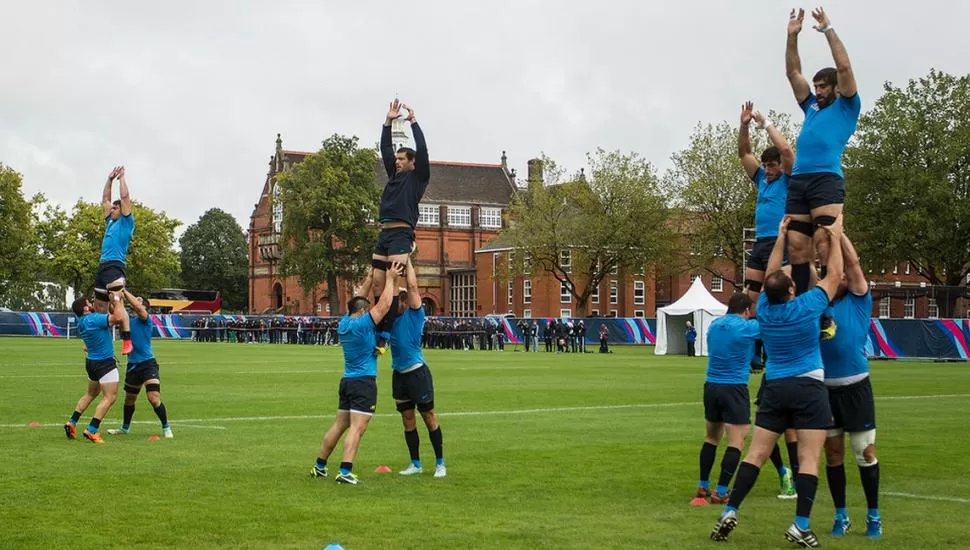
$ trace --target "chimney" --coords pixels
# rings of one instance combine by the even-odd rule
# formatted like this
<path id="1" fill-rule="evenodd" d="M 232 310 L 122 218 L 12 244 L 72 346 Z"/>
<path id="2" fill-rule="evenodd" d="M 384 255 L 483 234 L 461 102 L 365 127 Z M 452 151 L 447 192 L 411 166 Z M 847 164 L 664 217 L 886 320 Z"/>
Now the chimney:
<path id="1" fill-rule="evenodd" d="M 541 159 L 536 158 L 528 160 L 528 181 L 530 182 L 537 181 L 542 182 L 543 178 L 543 164 Z"/>
<path id="2" fill-rule="evenodd" d="M 276 142 L 276 173 L 282 172 L 284 168 L 283 161 L 283 152 L 281 134 L 278 132 Z"/>
<path id="3" fill-rule="evenodd" d="M 501 164 L 503 168 L 507 172 L 508 172 L 506 151 L 504 149 L 502 152 L 501 160 Z"/>

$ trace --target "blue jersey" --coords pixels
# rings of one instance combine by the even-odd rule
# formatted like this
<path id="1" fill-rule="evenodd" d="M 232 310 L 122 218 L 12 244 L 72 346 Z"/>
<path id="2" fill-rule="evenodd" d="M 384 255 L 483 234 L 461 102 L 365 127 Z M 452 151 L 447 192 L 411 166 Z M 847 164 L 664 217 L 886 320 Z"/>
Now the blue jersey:
<path id="1" fill-rule="evenodd" d="M 373 376 L 377 376 L 377 360 L 374 354 L 376 343 L 376 326 L 370 313 L 366 313 L 358 317 L 351 317 L 346 313 L 338 324 L 337 329 L 344 355 L 344 378 L 351 378 Z"/>
<path id="2" fill-rule="evenodd" d="M 820 317 L 828 306 L 828 296 L 821 288 L 817 287 L 782 304 L 769 304 L 766 295 L 762 292 L 757 305 L 757 315 L 761 330 L 762 338 L 768 358 L 765 367 L 765 375 L 768 380 L 794 377 L 823 368 L 819 343 L 820 337 Z"/>
<path id="3" fill-rule="evenodd" d="M 778 233 L 778 228 L 785 213 L 788 190 L 789 178 L 787 174 L 781 173 L 778 178 L 770 182 L 767 179 L 765 170 L 760 166 L 752 178 L 758 188 L 755 216 L 756 238 L 777 237 Z"/>
<path id="4" fill-rule="evenodd" d="M 842 155 L 848 141 L 856 129 L 861 109 L 861 102 L 858 93 L 850 98 L 837 96 L 833 103 L 825 108 L 820 108 L 815 95 L 811 94 L 799 105 L 805 113 L 805 119 L 796 144 L 796 158 L 792 171 L 792 175 L 815 173 L 832 173 L 842 176 Z"/>
<path id="5" fill-rule="evenodd" d="M 836 302 L 832 308 L 832 316 L 838 328 L 833 339 L 821 341 L 821 351 L 825 369 L 825 379 L 844 378 L 869 372 L 868 359 L 865 352 L 872 309 L 872 295 L 868 292 L 861 297 L 850 293 Z"/>
<path id="6" fill-rule="evenodd" d="M 728 314 L 712 321 L 707 331 L 708 368 L 706 381 L 711 383 L 726 384 L 747 384 L 750 370 L 750 363 L 754 355 L 754 341 L 760 337 L 759 322 L 753 319 L 747 320 L 736 314 Z"/>
<path id="7" fill-rule="evenodd" d="M 134 231 L 134 226 L 133 213 L 126 216 L 122 215 L 116 220 L 112 220 L 109 215 L 106 219 L 106 227 L 102 242 L 102 249 L 100 262 L 117 261 L 122 263 L 126 263 L 126 257 L 130 241 Z"/>
<path id="8" fill-rule="evenodd" d="M 151 342 L 154 326 L 150 317 L 143 321 L 138 316 L 133 316 L 130 321 L 130 326 L 131 338 L 133 350 L 128 356 L 128 363 L 140 363 L 154 358 Z"/>
<path id="9" fill-rule="evenodd" d="M 107 314 L 99 313 L 90 313 L 77 318 L 78 331 L 87 348 L 87 360 L 106 360 L 114 357 L 114 350 L 112 340 L 112 336 Z"/>
<path id="10" fill-rule="evenodd" d="M 425 314 L 423 306 L 415 309 L 408 308 L 394 320 L 390 336 L 390 344 L 392 355 L 392 369 L 399 371 L 405 370 L 415 365 L 424 363 L 421 345 L 421 341 L 425 319 Z"/>

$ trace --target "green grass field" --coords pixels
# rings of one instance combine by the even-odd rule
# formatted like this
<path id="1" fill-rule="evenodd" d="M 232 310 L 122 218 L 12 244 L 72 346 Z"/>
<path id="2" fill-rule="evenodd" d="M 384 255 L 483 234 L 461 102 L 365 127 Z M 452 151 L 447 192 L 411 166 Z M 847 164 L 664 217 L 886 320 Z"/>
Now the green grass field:
<path id="1" fill-rule="evenodd" d="M 0 524 L 0 548 L 319 548 L 338 542 L 349 550 L 372 548 L 714 548 L 707 537 L 721 507 L 691 508 L 703 422 L 701 400 L 705 360 L 654 356 L 652 348 L 619 348 L 611 356 L 435 351 L 426 354 L 434 374 L 449 477 L 432 479 L 433 456 L 425 429 L 420 429 L 425 475 L 405 479 L 395 473 L 409 462 L 400 422 L 390 395 L 389 357 L 381 359 L 379 411 L 365 436 L 354 468 L 365 483 L 356 487 L 308 477 L 322 435 L 332 420 L 342 363 L 339 348 L 156 341 L 164 397 L 176 436 L 174 440 L 148 441 L 161 430 L 144 396 L 140 396 L 132 435 L 109 437 L 106 446 L 65 439 L 61 426 L 86 386 L 80 340 L 0 338 Z M 828 536 L 834 507 L 822 476 L 812 522 L 826 548 L 912 548 L 966 547 L 965 505 L 970 503 L 966 420 L 970 415 L 970 365 L 881 361 L 872 365 L 877 403 L 885 536 L 876 543 L 863 537 L 865 504 L 855 466 L 847 462 L 849 511 L 856 527 L 843 541 Z M 794 516 L 794 502 L 777 500 L 778 476 L 768 467 L 742 508 L 740 525 L 727 545 L 737 548 L 788 548 L 782 534 Z M 120 399 L 101 428 L 120 425 Z M 393 467 L 395 474 L 373 473 L 382 463 Z M 78 426 L 87 425 L 93 405 Z"/>

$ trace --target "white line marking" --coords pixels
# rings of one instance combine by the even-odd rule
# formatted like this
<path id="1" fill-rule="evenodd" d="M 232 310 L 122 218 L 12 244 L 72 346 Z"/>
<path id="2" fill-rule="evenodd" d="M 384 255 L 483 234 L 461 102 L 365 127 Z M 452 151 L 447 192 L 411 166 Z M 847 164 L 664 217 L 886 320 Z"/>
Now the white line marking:
<path id="1" fill-rule="evenodd" d="M 186 424 L 172 421 L 169 425 L 180 428 L 193 428 L 206 429 L 221 430 L 225 430 L 228 428 L 221 426 L 204 426 L 200 425 Z"/>
<path id="2" fill-rule="evenodd" d="M 881 494 L 887 496 L 891 496 L 915 499 L 936 501 L 953 502 L 966 504 L 970 504 L 970 499 L 954 497 L 946 497 L 927 495 L 921 495 L 899 492 L 890 492 L 882 491 Z"/>
<path id="3" fill-rule="evenodd" d="M 76 374 L 57 374 L 35 375 L 0 375 L 0 378 L 19 379 L 48 378 L 63 378 L 67 377 L 76 378 L 81 378 L 85 377 L 85 372 L 79 372 Z"/>
<path id="4" fill-rule="evenodd" d="M 479 366 L 475 367 L 466 367 L 450 368 L 444 367 L 444 370 L 492 370 L 498 372 L 509 370 L 527 370 L 550 369 L 550 366 L 504 366 L 500 367 L 488 366 Z"/>

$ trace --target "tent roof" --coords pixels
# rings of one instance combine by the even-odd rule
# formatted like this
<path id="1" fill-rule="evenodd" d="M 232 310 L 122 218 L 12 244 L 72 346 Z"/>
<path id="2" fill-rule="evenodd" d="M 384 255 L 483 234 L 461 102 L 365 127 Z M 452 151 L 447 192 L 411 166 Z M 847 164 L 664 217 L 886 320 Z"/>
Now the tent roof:
<path id="1" fill-rule="evenodd" d="M 712 296 L 709 291 L 705 288 L 700 277 L 698 276 L 683 296 L 675 302 L 667 306 L 661 308 L 657 311 L 670 315 L 682 315 L 691 313 L 700 310 L 704 310 L 711 314 L 720 315 L 726 313 L 727 307 Z"/>

